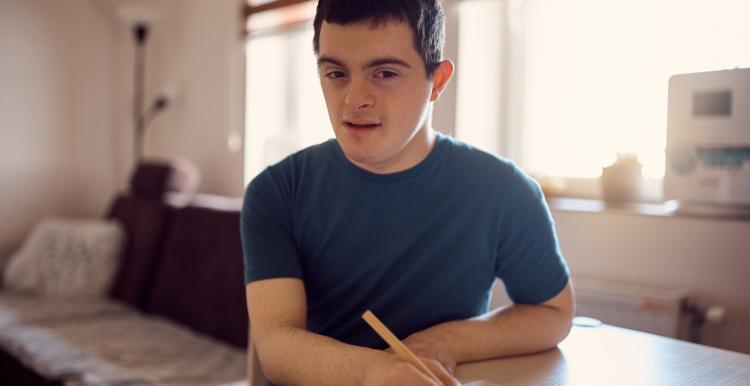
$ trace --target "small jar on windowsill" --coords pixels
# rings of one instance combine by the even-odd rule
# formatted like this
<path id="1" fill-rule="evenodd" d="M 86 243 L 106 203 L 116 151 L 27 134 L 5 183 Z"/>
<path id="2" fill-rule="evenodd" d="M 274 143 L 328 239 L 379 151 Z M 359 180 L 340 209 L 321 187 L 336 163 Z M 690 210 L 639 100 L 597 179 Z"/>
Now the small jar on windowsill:
<path id="1" fill-rule="evenodd" d="M 618 154 L 618 159 L 614 164 L 602 168 L 602 174 L 600 179 L 603 199 L 606 203 L 620 204 L 638 202 L 642 200 L 642 166 L 636 155 L 630 154 Z"/>

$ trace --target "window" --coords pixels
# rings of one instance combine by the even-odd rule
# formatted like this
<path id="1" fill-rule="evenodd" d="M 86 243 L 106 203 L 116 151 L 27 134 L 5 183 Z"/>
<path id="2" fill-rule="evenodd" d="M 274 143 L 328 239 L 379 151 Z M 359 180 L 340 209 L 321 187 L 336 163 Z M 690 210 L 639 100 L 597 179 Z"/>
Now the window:
<path id="1" fill-rule="evenodd" d="M 303 22 L 280 29 L 263 30 L 267 24 L 256 21 L 255 26 L 262 25 L 261 33 L 251 34 L 246 44 L 246 111 L 244 180 L 246 184 L 266 167 L 279 161 L 289 154 L 333 137 L 317 73 L 317 65 L 312 50 L 313 30 L 308 18 Z M 271 19 L 278 19 L 278 15 L 268 13 L 259 15 Z M 278 23 L 273 20 L 270 24 Z"/>
<path id="2" fill-rule="evenodd" d="M 458 104 L 456 114 L 456 137 L 501 155 L 512 157 L 532 174 L 562 177 L 595 178 L 601 174 L 601 167 L 613 163 L 618 153 L 636 153 L 643 165 L 644 177 L 663 178 L 666 141 L 668 78 L 675 74 L 750 66 L 750 50 L 746 48 L 750 33 L 750 2 L 743 0 L 504 0 L 465 0 L 459 4 Z"/>

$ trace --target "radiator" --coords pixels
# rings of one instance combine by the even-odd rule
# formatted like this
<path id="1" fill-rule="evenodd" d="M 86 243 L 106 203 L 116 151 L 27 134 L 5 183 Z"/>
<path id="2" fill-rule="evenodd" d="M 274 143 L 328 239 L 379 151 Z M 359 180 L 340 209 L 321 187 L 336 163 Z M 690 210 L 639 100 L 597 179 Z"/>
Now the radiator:
<path id="1" fill-rule="evenodd" d="M 589 278 L 575 278 L 574 283 L 576 302 L 576 315 L 596 318 L 604 323 L 675 338 L 680 338 L 682 318 L 682 305 L 687 299 L 688 291 L 683 289 L 669 289 L 606 281 Z"/>

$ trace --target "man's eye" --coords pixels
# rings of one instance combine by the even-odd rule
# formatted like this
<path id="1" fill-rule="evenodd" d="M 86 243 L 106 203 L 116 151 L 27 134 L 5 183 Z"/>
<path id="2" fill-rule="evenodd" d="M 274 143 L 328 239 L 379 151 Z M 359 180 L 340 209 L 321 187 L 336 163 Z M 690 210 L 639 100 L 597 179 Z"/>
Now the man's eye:
<path id="1" fill-rule="evenodd" d="M 337 79 L 345 77 L 346 75 L 344 72 L 340 71 L 331 71 L 327 73 L 326 72 L 325 76 L 331 79 Z"/>
<path id="2" fill-rule="evenodd" d="M 375 76 L 378 78 L 387 79 L 397 77 L 399 74 L 395 72 L 387 70 L 384 70 L 376 72 Z"/>

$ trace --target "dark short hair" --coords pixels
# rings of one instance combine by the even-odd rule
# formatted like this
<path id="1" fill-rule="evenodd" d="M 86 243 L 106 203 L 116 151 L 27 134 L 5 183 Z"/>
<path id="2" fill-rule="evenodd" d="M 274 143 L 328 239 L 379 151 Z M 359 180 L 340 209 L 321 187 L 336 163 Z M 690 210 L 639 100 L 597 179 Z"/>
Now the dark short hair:
<path id="1" fill-rule="evenodd" d="M 321 28 L 323 21 L 331 23 L 344 25 L 364 21 L 369 21 L 373 27 L 395 20 L 400 22 L 407 21 L 411 28 L 414 35 L 414 45 L 423 60 L 428 77 L 431 77 L 442 60 L 443 48 L 445 37 L 444 21 L 445 17 L 444 12 L 439 0 L 320 0 L 318 4 L 314 24 L 313 48 L 316 55 L 320 54 L 319 40 Z"/>

